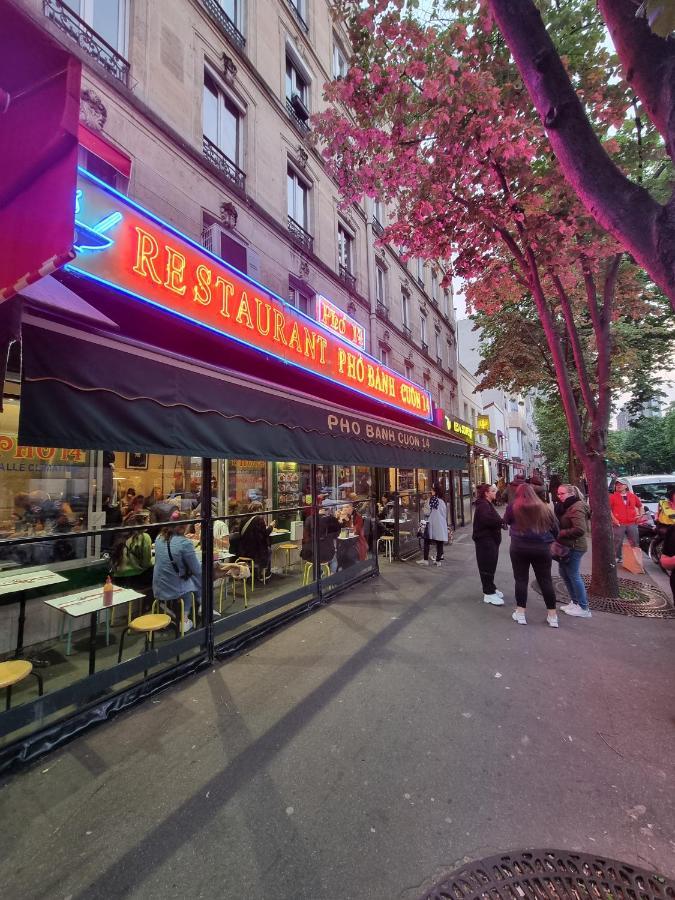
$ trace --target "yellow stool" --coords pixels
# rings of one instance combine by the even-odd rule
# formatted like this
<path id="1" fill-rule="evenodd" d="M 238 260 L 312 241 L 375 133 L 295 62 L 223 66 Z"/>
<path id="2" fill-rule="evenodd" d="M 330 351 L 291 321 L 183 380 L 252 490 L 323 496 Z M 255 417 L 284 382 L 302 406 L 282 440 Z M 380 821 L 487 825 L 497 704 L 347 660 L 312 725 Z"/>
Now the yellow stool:
<path id="1" fill-rule="evenodd" d="M 130 625 L 125 628 L 122 633 L 120 639 L 120 644 L 118 656 L 118 664 L 121 662 L 125 637 L 128 632 L 136 632 L 143 633 L 145 638 L 144 653 L 147 653 L 150 647 L 154 647 L 154 637 L 156 632 L 161 631 L 169 627 L 173 627 L 176 632 L 176 640 L 179 636 L 179 629 L 177 624 L 171 620 L 171 617 L 167 614 L 148 614 L 137 617 L 131 621 Z M 147 677 L 147 668 L 144 672 L 144 676 Z"/>
<path id="2" fill-rule="evenodd" d="M 246 557 L 237 557 L 234 562 L 237 563 L 245 563 L 250 564 L 251 590 L 254 593 L 254 575 L 255 571 L 254 562 L 252 558 Z M 266 574 L 263 570 L 263 583 L 266 584 Z"/>
<path id="3" fill-rule="evenodd" d="M 392 551 L 394 540 L 394 536 L 390 535 L 382 535 L 377 541 L 376 549 L 379 556 L 380 550 L 380 544 L 384 542 L 384 552 L 385 558 L 390 562 L 394 561 Z"/>
<path id="4" fill-rule="evenodd" d="M 284 542 L 274 545 L 273 549 L 287 552 L 286 553 L 286 564 L 283 568 L 285 573 L 291 566 L 291 553 L 295 550 L 299 550 L 299 545 L 292 542 Z"/>
<path id="5" fill-rule="evenodd" d="M 38 692 L 39 696 L 43 696 L 43 683 L 42 678 L 38 673 L 33 671 L 32 663 L 28 661 L 19 659 L 17 660 L 10 660 L 0 663 L 0 688 L 6 688 L 6 710 L 9 710 L 11 706 L 11 695 L 13 686 L 32 674 L 38 680 Z"/>
<path id="6" fill-rule="evenodd" d="M 232 578 L 233 603 L 236 602 L 236 585 L 237 581 L 242 581 L 244 594 L 244 608 L 248 609 L 247 592 L 247 578 L 237 577 L 230 573 L 223 573 L 220 579 L 221 583 L 220 586 L 218 604 L 218 611 L 222 616 L 223 602 L 223 597 L 227 595 L 227 582 L 228 578 Z"/>
<path id="7" fill-rule="evenodd" d="M 178 598 L 179 602 L 180 620 L 179 626 L 180 636 L 184 636 L 184 621 L 185 617 L 184 606 L 184 599 L 182 598 Z M 161 613 L 158 613 L 159 606 L 158 605 L 160 601 L 154 598 L 151 609 L 151 614 L 155 615 Z M 129 627 L 131 627 L 133 620 L 129 622 Z M 143 618 L 142 616 L 137 618 Z"/>
<path id="8" fill-rule="evenodd" d="M 313 569 L 314 564 L 310 561 L 305 561 L 303 571 L 302 585 L 304 586 L 309 584 L 312 579 Z M 330 577 L 330 567 L 328 563 L 321 563 L 321 576 Z"/>

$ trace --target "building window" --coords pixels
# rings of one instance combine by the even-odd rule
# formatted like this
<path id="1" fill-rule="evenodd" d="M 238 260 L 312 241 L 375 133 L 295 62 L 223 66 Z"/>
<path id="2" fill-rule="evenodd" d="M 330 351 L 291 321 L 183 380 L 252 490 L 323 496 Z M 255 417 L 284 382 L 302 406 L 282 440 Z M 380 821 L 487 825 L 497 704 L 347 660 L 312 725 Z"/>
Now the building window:
<path id="1" fill-rule="evenodd" d="M 292 221 L 306 232 L 309 232 L 308 207 L 308 202 L 309 188 L 299 177 L 293 169 L 289 168 L 287 172 L 288 216 Z"/>
<path id="2" fill-rule="evenodd" d="M 401 294 L 401 311 L 403 328 L 409 333 L 410 326 L 409 311 L 409 307 L 410 303 L 408 294 L 403 290 Z"/>
<path id="3" fill-rule="evenodd" d="M 64 5 L 72 10 L 116 51 L 122 55 L 126 55 L 126 22 L 127 4 L 126 0 L 64 0 Z"/>
<path id="4" fill-rule="evenodd" d="M 344 78 L 348 72 L 349 66 L 346 55 L 337 41 L 334 38 L 333 55 L 333 78 Z"/>
<path id="5" fill-rule="evenodd" d="M 447 348 L 448 370 L 452 371 L 454 367 L 453 365 L 454 359 L 453 345 L 451 341 L 447 341 Z"/>
<path id="6" fill-rule="evenodd" d="M 204 136 L 216 147 L 233 163 L 239 168 L 240 162 L 240 112 L 227 95 L 222 92 L 209 72 L 204 73 L 203 128 Z"/>
<path id="7" fill-rule="evenodd" d="M 435 352 L 438 365 L 442 365 L 441 341 L 441 337 L 440 333 L 437 329 L 435 332 Z"/>
<path id="8" fill-rule="evenodd" d="M 376 300 L 378 304 L 386 305 L 386 271 L 381 265 L 377 264 L 376 267 Z"/>
<path id="9" fill-rule="evenodd" d="M 305 31 L 308 31 L 307 18 L 307 0 L 288 0 L 289 5 L 293 10 L 300 23 Z"/>
<path id="10" fill-rule="evenodd" d="M 89 150 L 84 147 L 80 146 L 78 150 L 78 165 L 85 169 L 97 178 L 115 189 L 121 193 L 126 193 L 128 188 L 128 179 L 110 164 Z"/>
<path id="11" fill-rule="evenodd" d="M 464 421 L 468 422 L 469 420 L 469 409 L 468 404 L 464 401 L 463 408 L 463 413 Z"/>
<path id="12" fill-rule="evenodd" d="M 449 292 L 446 288 L 443 293 L 443 311 L 446 318 L 451 318 L 450 311 L 450 297 Z"/>
<path id="13" fill-rule="evenodd" d="M 383 226 L 385 225 L 385 210 L 383 202 L 380 200 L 374 200 L 374 216 L 378 223 Z"/>
<path id="14" fill-rule="evenodd" d="M 299 99 L 306 114 L 305 118 L 309 116 L 308 109 L 308 83 L 302 74 L 290 58 L 287 55 L 286 62 L 286 99 L 295 105 L 295 101 Z M 299 114 L 303 114 L 303 109 L 299 107 L 295 110 Z"/>
<path id="15" fill-rule="evenodd" d="M 426 314 L 422 313 L 420 315 L 420 333 L 421 343 L 424 350 L 428 349 L 427 319 Z"/>
<path id="16" fill-rule="evenodd" d="M 439 285 L 438 274 L 436 270 L 432 270 L 431 277 L 431 281 L 432 299 L 437 305 L 438 301 L 438 295 Z"/>
<path id="17" fill-rule="evenodd" d="M 421 258 L 417 258 L 416 265 L 416 275 L 419 286 L 424 286 L 424 262 Z"/>
<path id="18" fill-rule="evenodd" d="M 288 295 L 290 304 L 300 311 L 309 316 L 312 316 L 313 306 L 313 295 L 308 289 L 295 284 L 289 281 L 289 290 Z"/>
<path id="19" fill-rule="evenodd" d="M 388 366 L 389 362 L 389 351 L 384 345 L 380 345 L 380 361 L 382 365 Z"/>
<path id="20" fill-rule="evenodd" d="M 221 8 L 225 14 L 237 28 L 241 28 L 241 5 L 239 0 L 216 0 L 217 3 Z"/>
<path id="21" fill-rule="evenodd" d="M 413 380 L 414 376 L 414 364 L 410 361 L 406 360 L 404 366 L 405 364 L 405 375 L 408 380 Z"/>
<path id="22" fill-rule="evenodd" d="M 345 270 L 348 274 L 353 272 L 353 237 L 342 225 L 338 225 L 338 260 L 341 270 Z"/>

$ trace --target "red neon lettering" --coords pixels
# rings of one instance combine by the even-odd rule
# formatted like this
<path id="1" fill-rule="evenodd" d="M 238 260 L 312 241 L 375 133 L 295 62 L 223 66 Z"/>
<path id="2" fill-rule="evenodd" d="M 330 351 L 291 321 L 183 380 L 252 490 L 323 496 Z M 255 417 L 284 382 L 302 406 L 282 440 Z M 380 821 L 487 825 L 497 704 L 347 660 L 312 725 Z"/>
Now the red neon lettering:
<path id="1" fill-rule="evenodd" d="M 149 277 L 158 285 L 162 283 L 160 278 L 155 268 L 154 261 L 159 253 L 159 247 L 157 241 L 151 234 L 140 227 L 136 225 L 135 229 L 137 234 L 137 248 L 136 263 L 133 269 L 135 273 L 145 278 Z"/>
<path id="2" fill-rule="evenodd" d="M 210 287 L 211 283 L 212 275 L 210 268 L 202 264 L 197 266 L 195 273 L 196 284 L 193 290 L 193 299 L 198 303 L 204 306 L 210 305 L 211 300 L 211 291 Z"/>
<path id="3" fill-rule="evenodd" d="M 229 305 L 229 301 L 234 293 L 234 285 L 232 282 L 225 280 L 222 276 L 218 275 L 215 281 L 215 287 L 220 288 L 221 294 L 221 306 L 220 315 L 227 318 L 230 318 Z"/>
<path id="4" fill-rule="evenodd" d="M 183 281 L 186 262 L 186 257 L 166 244 L 167 259 L 165 287 L 179 295 L 184 295 L 186 291 L 186 287 Z"/>
<path id="5" fill-rule="evenodd" d="M 249 329 L 253 330 L 254 328 L 253 322 L 250 311 L 247 295 L 245 291 L 243 291 L 240 298 L 238 311 L 236 317 L 236 322 L 239 324 L 245 324 Z"/>
<path id="6" fill-rule="evenodd" d="M 269 303 L 265 302 L 264 304 L 258 297 L 255 298 L 256 308 L 256 324 L 258 333 L 262 336 L 266 336 L 269 335 L 271 326 L 271 308 Z M 266 317 L 264 326 L 263 327 L 261 311 L 264 306 Z"/>
<path id="7" fill-rule="evenodd" d="M 287 346 L 287 342 L 283 330 L 285 323 L 285 317 L 281 311 L 274 309 L 274 341 L 280 342 L 285 346 Z"/>

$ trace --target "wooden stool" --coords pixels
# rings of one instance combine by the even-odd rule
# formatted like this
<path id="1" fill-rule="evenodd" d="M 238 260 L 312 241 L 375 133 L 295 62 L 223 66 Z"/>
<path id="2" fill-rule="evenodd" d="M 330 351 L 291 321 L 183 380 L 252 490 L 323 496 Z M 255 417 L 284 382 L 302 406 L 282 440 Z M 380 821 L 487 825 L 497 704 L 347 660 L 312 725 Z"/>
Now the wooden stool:
<path id="1" fill-rule="evenodd" d="M 173 622 L 168 614 L 147 614 L 132 619 L 131 623 L 122 631 L 118 656 L 118 664 L 121 662 L 125 637 L 127 633 L 133 631 L 143 633 L 145 638 L 144 653 L 147 653 L 151 646 L 154 647 L 154 637 L 156 632 L 161 631 L 170 626 L 174 628 L 176 632 L 176 640 L 180 635 L 179 628 L 177 624 Z M 145 677 L 147 677 L 147 668 L 144 672 Z"/>
<path id="2" fill-rule="evenodd" d="M 390 535 L 385 535 L 380 537 L 377 541 L 376 549 L 378 554 L 380 553 L 380 544 L 384 541 L 384 553 L 385 557 L 389 562 L 393 561 L 392 549 L 394 541 L 394 536 Z"/>
<path id="3" fill-rule="evenodd" d="M 6 710 L 9 710 L 11 706 L 11 695 L 13 686 L 32 674 L 38 680 L 38 692 L 39 696 L 43 696 L 43 682 L 42 678 L 38 673 L 33 671 L 32 663 L 25 660 L 10 660 L 0 663 L 0 688 L 6 688 Z"/>
<path id="4" fill-rule="evenodd" d="M 283 542 L 273 546 L 275 550 L 286 551 L 286 564 L 283 568 L 285 573 L 291 567 L 291 553 L 295 550 L 299 550 L 299 545 L 292 542 Z"/>
<path id="5" fill-rule="evenodd" d="M 302 584 L 304 586 L 309 584 L 312 578 L 314 564 L 310 561 L 305 561 L 304 566 Z M 321 563 L 321 574 L 326 577 L 330 577 L 330 567 L 328 563 Z"/>

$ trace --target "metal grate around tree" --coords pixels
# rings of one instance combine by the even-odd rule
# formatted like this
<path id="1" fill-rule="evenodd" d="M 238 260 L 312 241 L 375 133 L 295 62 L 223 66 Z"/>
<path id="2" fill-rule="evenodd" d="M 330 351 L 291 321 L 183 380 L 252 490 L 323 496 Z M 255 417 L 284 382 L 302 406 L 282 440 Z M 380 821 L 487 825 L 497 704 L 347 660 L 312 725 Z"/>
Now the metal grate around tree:
<path id="1" fill-rule="evenodd" d="M 99 35 L 92 28 L 61 0 L 43 0 L 43 13 L 60 28 L 100 65 L 116 78 L 128 86 L 130 63 Z"/>
<path id="2" fill-rule="evenodd" d="M 675 882 L 665 877 L 625 863 L 592 855 L 557 850 L 543 849 L 507 853 L 470 863 L 455 871 L 420 897 L 419 900 L 514 900 L 545 900 L 550 897 L 559 900 L 670 900 L 675 897 Z"/>

